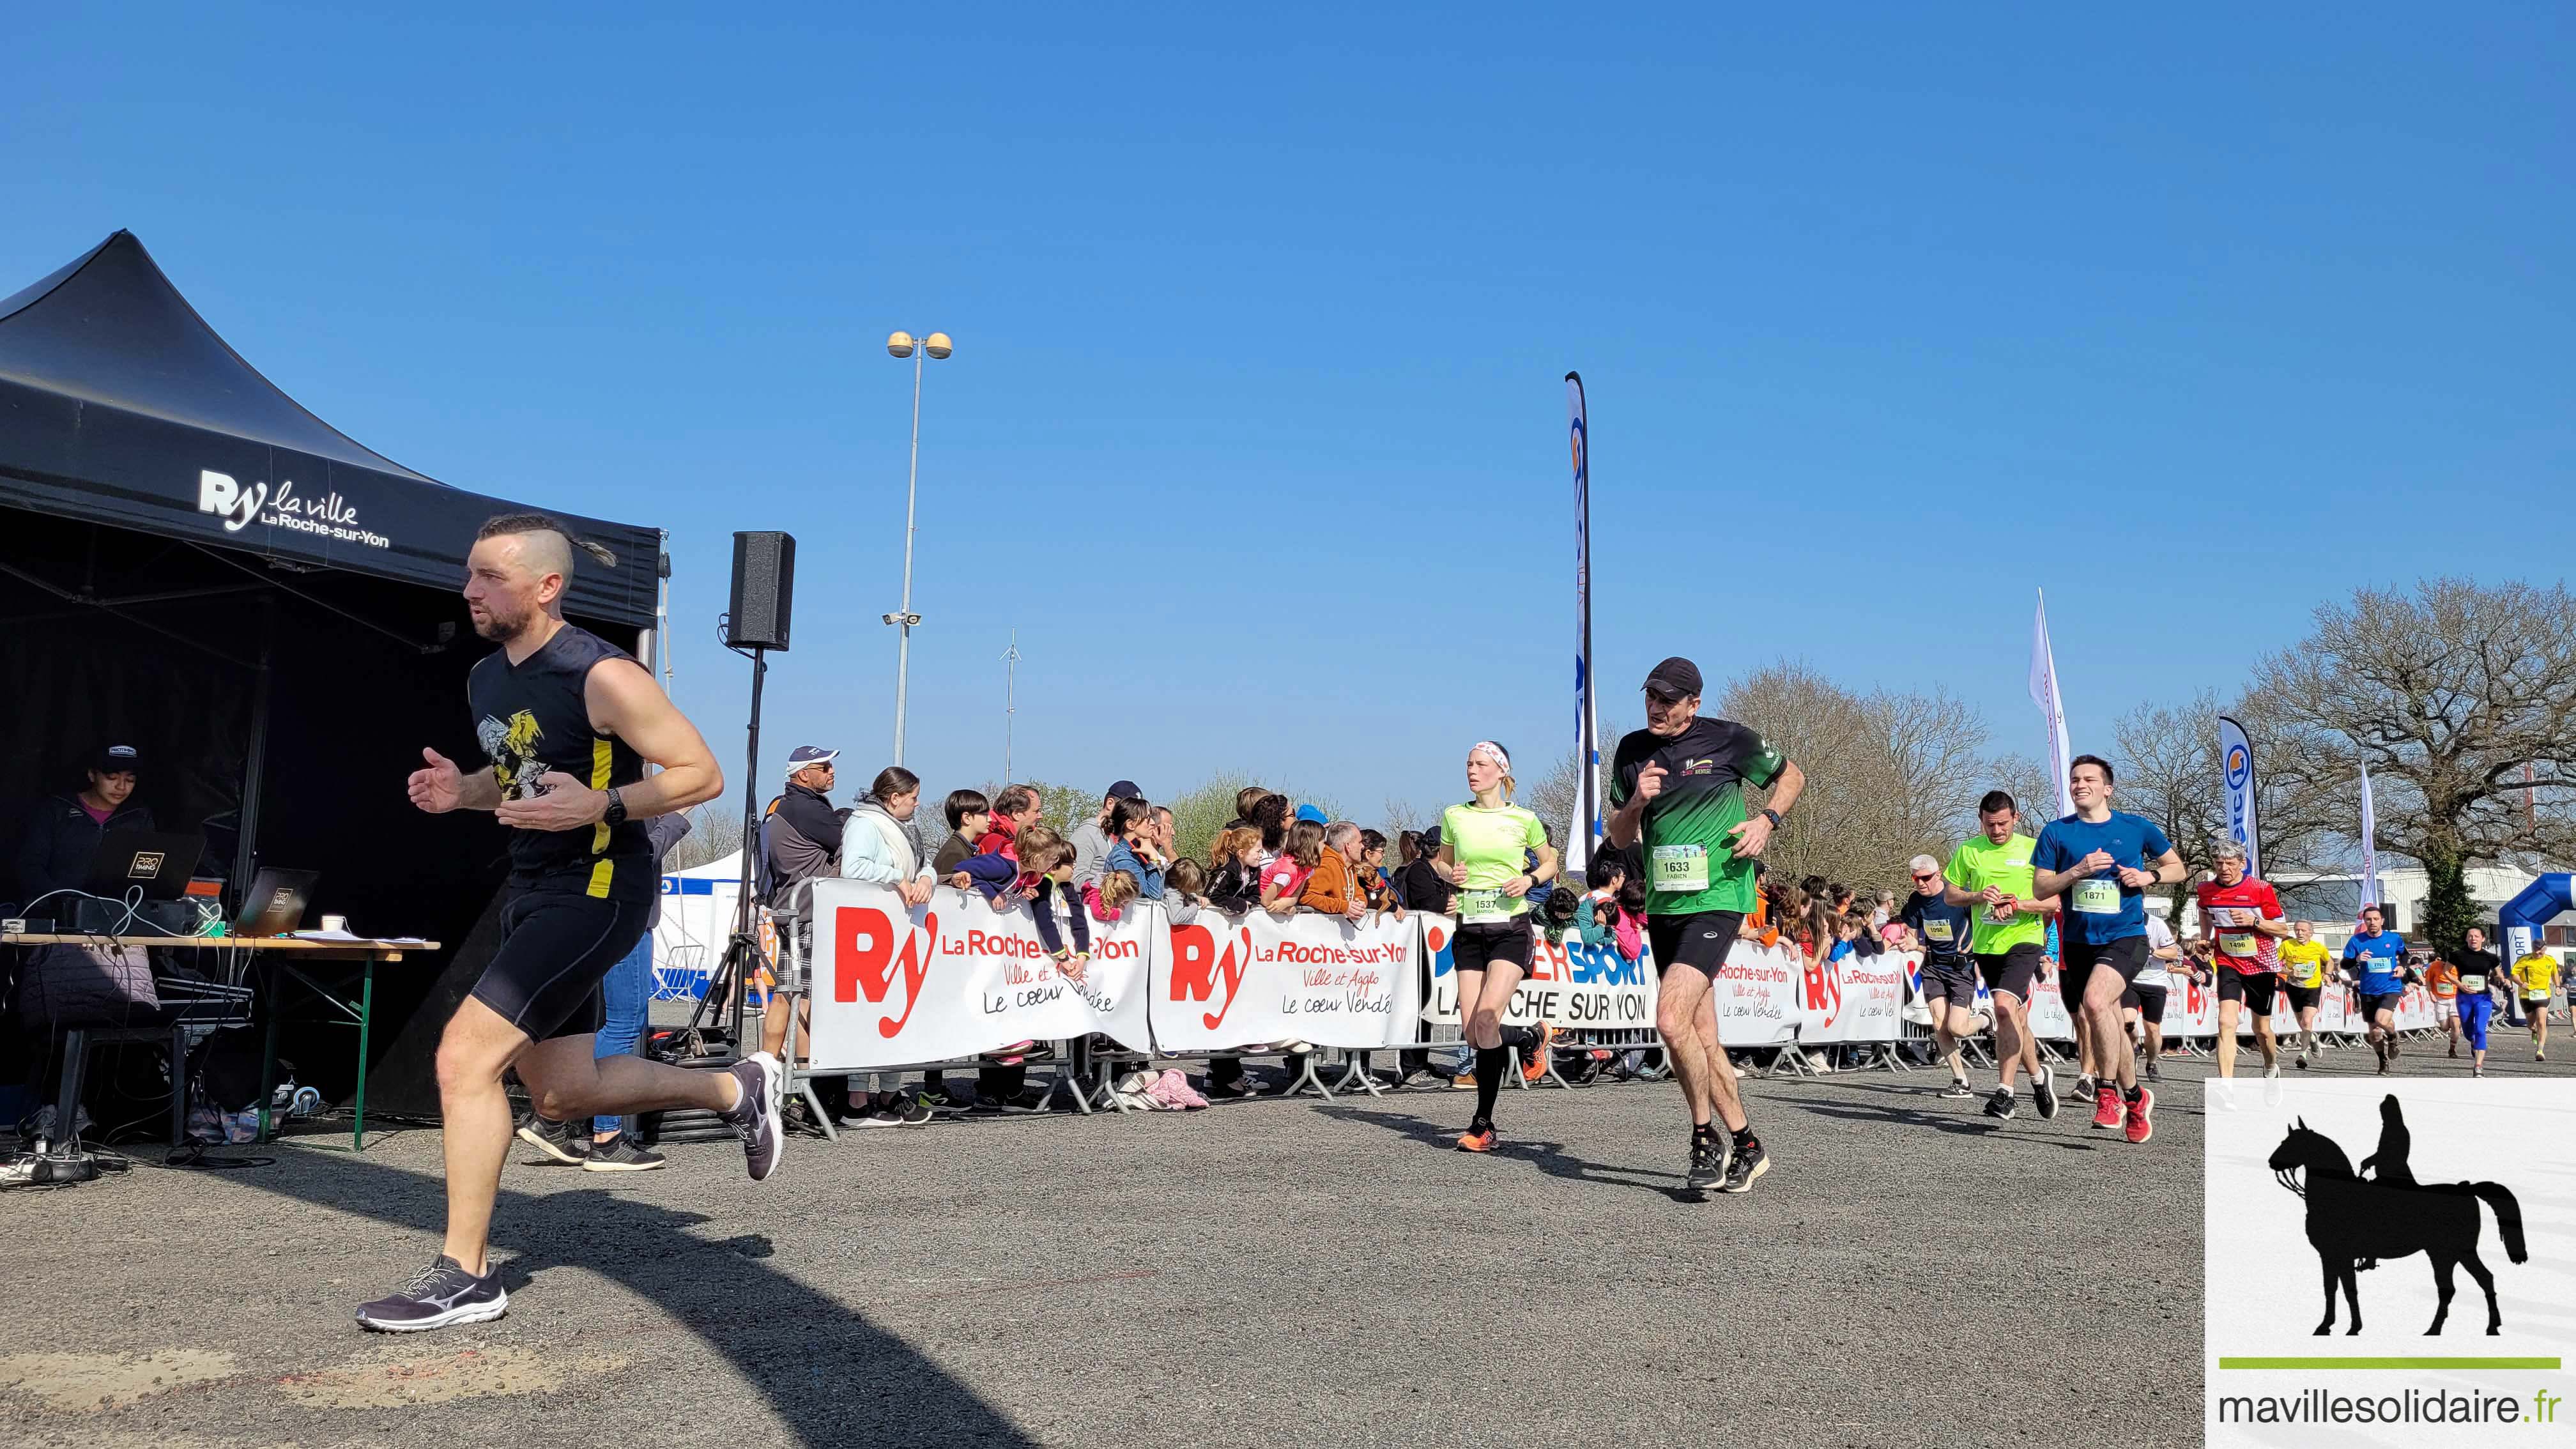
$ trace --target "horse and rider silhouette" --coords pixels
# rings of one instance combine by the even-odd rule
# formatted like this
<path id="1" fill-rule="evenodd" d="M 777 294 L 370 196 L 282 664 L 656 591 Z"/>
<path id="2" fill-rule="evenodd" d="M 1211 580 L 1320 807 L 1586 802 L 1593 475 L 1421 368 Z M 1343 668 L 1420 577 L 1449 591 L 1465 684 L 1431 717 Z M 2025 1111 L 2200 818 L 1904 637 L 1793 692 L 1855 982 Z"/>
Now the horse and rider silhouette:
<path id="1" fill-rule="evenodd" d="M 2375 1268 L 2379 1262 L 2423 1252 L 2429 1259 L 2440 1299 L 2427 1336 L 2440 1335 L 2454 1295 L 2454 1269 L 2464 1266 L 2486 1295 L 2489 1335 L 2500 1334 L 2501 1320 L 2492 1274 L 2477 1254 L 2481 1199 L 2493 1209 L 2510 1262 L 2528 1261 L 2518 1201 L 2510 1190 L 2492 1181 L 2419 1184 L 2410 1170 L 2411 1140 L 2398 1098 L 2391 1093 L 2381 1102 L 2382 1129 L 2377 1151 L 2363 1159 L 2361 1176 L 2335 1141 L 2298 1120 L 2268 1161 L 2277 1180 L 2306 1201 L 2306 1236 L 2320 1257 L 2325 1299 L 2324 1318 L 2313 1332 L 2327 1336 L 2335 1325 L 2338 1284 L 2349 1308 L 2348 1336 L 2362 1332 L 2355 1274 Z"/>

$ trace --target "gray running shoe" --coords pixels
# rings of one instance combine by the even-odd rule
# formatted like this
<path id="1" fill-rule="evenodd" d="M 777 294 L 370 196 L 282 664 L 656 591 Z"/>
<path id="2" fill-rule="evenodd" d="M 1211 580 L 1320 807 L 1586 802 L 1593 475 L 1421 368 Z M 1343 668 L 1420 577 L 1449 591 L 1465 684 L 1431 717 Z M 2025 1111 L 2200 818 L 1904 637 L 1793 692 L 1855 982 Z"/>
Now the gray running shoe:
<path id="1" fill-rule="evenodd" d="M 748 1176 L 757 1183 L 769 1179 L 783 1156 L 784 1137 L 779 1124 L 779 1101 L 785 1075 L 777 1058 L 764 1050 L 737 1062 L 729 1069 L 741 1089 L 740 1101 L 733 1110 L 718 1115 L 734 1130 L 744 1146 Z"/>
<path id="2" fill-rule="evenodd" d="M 396 1294 L 362 1305 L 356 1312 L 357 1321 L 368 1329 L 385 1332 L 416 1332 L 497 1319 L 505 1315 L 509 1299 L 496 1271 L 477 1276 L 466 1272 L 454 1259 L 443 1255 Z"/>
<path id="3" fill-rule="evenodd" d="M 1729 1194 L 1741 1194 L 1749 1191 L 1754 1180 L 1767 1172 L 1769 1165 L 1767 1154 L 1758 1139 L 1749 1141 L 1733 1151 L 1720 1191 Z"/>
<path id="4" fill-rule="evenodd" d="M 630 1133 L 621 1132 L 605 1144 L 595 1143 L 590 1145 L 583 1166 L 585 1171 L 600 1172 L 650 1171 L 666 1166 L 666 1157 L 637 1144 Z"/>
<path id="5" fill-rule="evenodd" d="M 2002 1120 L 2008 1120 L 2015 1116 L 2017 1108 L 2015 1096 L 2009 1088 L 1998 1087 L 1989 1097 L 1983 1110 L 1986 1115 Z"/>
<path id="6" fill-rule="evenodd" d="M 1719 1186 L 1726 1178 L 1726 1145 L 1722 1138 L 1712 1137 L 1702 1138 L 1694 1136 L 1690 1148 L 1686 1188 L 1698 1190 Z"/>
<path id="7" fill-rule="evenodd" d="M 1939 1094 L 1944 1099 L 1973 1099 L 1977 1094 L 1965 1078 L 1953 1078 L 1947 1088 Z"/>
<path id="8" fill-rule="evenodd" d="M 587 1132 L 576 1131 L 572 1123 L 549 1121 L 530 1110 L 516 1128 L 516 1137 L 557 1162 L 575 1166 L 584 1165 L 590 1144 Z"/>

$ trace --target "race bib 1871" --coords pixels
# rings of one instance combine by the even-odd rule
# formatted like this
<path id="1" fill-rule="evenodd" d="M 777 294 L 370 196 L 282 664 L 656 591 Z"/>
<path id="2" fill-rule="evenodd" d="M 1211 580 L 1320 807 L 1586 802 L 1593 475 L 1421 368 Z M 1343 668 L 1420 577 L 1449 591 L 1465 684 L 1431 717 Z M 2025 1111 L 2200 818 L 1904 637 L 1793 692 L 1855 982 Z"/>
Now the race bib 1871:
<path id="1" fill-rule="evenodd" d="M 2105 878 L 2089 878 L 2075 882 L 2072 894 L 2072 903 L 2075 910 L 2088 914 L 2118 914 L 2121 909 L 2121 896 L 2117 881 Z"/>

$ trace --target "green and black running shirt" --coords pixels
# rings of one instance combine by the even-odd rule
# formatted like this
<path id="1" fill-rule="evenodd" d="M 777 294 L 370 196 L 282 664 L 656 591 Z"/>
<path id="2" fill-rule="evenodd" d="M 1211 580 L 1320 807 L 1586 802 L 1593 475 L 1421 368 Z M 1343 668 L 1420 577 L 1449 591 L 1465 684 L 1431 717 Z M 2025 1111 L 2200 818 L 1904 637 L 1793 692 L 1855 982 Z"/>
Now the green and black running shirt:
<path id="1" fill-rule="evenodd" d="M 527 799 L 543 792 L 542 777 L 551 771 L 566 774 L 592 789 L 610 789 L 643 779 L 642 759 L 626 742 L 592 728 L 585 697 L 589 671 L 611 659 L 635 663 L 629 655 L 583 629 L 567 624 L 533 654 L 513 666 L 504 648 L 477 661 L 468 673 L 468 695 L 479 742 L 505 800 Z M 567 889 L 602 898 L 652 892 L 658 885 L 643 821 L 629 820 L 613 826 L 601 823 L 561 832 L 518 829 L 509 831 L 513 887 Z"/>
<path id="2" fill-rule="evenodd" d="M 1673 916 L 1708 911 L 1750 912 L 1756 903 L 1755 862 L 1734 857 L 1728 831 L 1748 818 L 1743 786 L 1768 787 L 1787 763 L 1783 755 L 1743 723 L 1702 716 L 1677 738 L 1668 739 L 1640 729 L 1622 739 L 1613 757 L 1611 808 L 1622 808 L 1636 793 L 1638 777 L 1647 763 L 1660 763 L 1666 772 L 1659 794 L 1645 807 L 1640 840 L 1647 876 L 1649 916 Z"/>

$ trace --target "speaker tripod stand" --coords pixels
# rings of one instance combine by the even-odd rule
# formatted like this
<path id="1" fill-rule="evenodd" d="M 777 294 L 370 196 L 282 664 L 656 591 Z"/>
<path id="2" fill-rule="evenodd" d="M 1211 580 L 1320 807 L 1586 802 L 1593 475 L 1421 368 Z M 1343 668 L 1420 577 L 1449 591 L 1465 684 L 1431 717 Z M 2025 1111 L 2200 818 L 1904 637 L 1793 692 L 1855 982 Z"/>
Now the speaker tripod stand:
<path id="1" fill-rule="evenodd" d="M 673 1060 L 681 1065 L 724 1067 L 745 1055 L 743 1031 L 750 983 L 767 962 L 758 938 L 757 855 L 760 846 L 758 776 L 761 714 L 767 664 L 764 646 L 743 648 L 727 643 L 753 662 L 739 875 L 734 926 L 725 951 L 692 1015 Z M 720 1001 L 724 1003 L 724 1023 L 712 1026 L 709 1012 Z"/>

